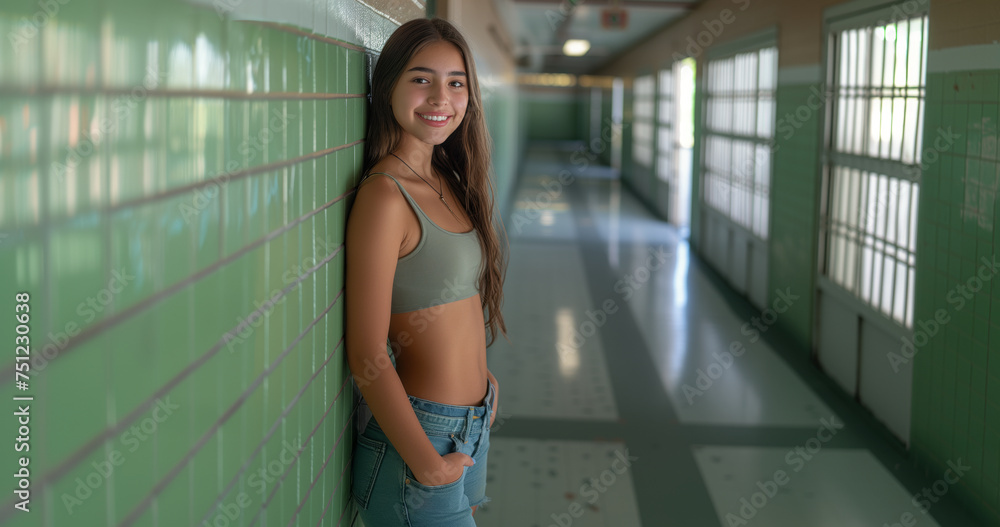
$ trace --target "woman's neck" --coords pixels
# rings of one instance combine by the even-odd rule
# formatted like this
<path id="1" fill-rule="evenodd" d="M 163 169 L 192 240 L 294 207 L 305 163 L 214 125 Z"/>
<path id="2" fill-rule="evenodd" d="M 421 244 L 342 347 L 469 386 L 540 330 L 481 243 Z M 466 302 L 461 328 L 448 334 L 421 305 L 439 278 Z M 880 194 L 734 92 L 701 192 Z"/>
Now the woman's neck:
<path id="1" fill-rule="evenodd" d="M 432 161 L 433 149 L 433 145 L 428 144 L 415 140 L 408 141 L 404 139 L 393 153 L 403 160 L 413 170 L 422 176 L 427 177 L 433 173 Z"/>

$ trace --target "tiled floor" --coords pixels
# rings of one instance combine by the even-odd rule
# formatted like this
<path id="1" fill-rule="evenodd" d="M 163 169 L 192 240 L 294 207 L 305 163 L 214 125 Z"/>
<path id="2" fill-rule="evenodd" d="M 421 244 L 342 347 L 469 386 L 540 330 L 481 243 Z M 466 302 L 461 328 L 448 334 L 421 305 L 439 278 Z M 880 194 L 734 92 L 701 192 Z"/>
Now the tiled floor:
<path id="1" fill-rule="evenodd" d="M 506 283 L 505 295 L 519 300 L 517 304 L 510 303 L 504 311 L 510 343 L 501 338 L 491 349 L 492 355 L 503 358 L 489 365 L 496 378 L 520 379 L 514 390 L 504 391 L 504 411 L 520 417 L 594 419 L 615 420 L 617 414 L 602 344 L 596 333 L 580 332 L 580 324 L 587 315 L 576 307 L 594 305 L 586 287 L 579 287 L 586 282 L 580 251 L 573 244 L 553 244 L 537 245 L 528 243 L 529 249 L 512 256 L 508 269 L 508 277 L 519 277 Z"/>
<path id="2" fill-rule="evenodd" d="M 634 197 L 604 170 L 568 164 L 571 149 L 532 146 L 507 222 L 511 245 L 505 304 L 511 343 L 501 340 L 489 350 L 489 365 L 501 384 L 500 414 L 491 446 L 488 494 L 494 499 L 475 515 L 479 527 L 656 526 L 708 527 L 742 525 L 807 527 L 908 525 L 933 526 L 976 526 L 948 496 L 924 514 L 912 496 L 930 484 L 912 470 L 902 451 L 857 404 L 841 394 L 796 351 L 783 351 L 782 336 L 772 332 L 754 340 L 740 330 L 754 313 L 749 303 L 731 293 L 692 252 L 676 230 L 650 216 Z M 572 183 L 559 182 L 556 174 L 564 168 L 574 175 Z M 747 350 L 738 357 L 723 354 L 735 344 Z"/>
<path id="3" fill-rule="evenodd" d="M 633 458 L 623 443 L 610 442 L 521 439 L 502 439 L 490 444 L 488 491 L 494 501 L 476 514 L 477 526 L 509 526 L 558 525 L 591 526 L 640 525 L 632 479 L 628 475 L 631 463 L 642 461 Z M 518 506 L 499 506 L 516 502 Z M 540 511 L 547 515 L 539 518 Z"/>

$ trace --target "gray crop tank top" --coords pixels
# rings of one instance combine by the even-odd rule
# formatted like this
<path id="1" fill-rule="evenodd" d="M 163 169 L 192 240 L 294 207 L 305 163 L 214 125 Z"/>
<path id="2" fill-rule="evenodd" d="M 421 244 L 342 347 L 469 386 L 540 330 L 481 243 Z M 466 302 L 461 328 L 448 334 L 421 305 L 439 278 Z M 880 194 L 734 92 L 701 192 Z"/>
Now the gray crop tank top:
<path id="1" fill-rule="evenodd" d="M 368 175 L 384 174 L 394 181 L 416 214 L 421 232 L 418 244 L 410 253 L 398 259 L 392 287 L 391 313 L 400 313 L 419 310 L 468 298 L 480 292 L 478 287 L 482 261 L 481 250 L 475 229 L 462 233 L 447 231 L 431 221 L 399 182 L 389 174 L 379 172 Z"/>

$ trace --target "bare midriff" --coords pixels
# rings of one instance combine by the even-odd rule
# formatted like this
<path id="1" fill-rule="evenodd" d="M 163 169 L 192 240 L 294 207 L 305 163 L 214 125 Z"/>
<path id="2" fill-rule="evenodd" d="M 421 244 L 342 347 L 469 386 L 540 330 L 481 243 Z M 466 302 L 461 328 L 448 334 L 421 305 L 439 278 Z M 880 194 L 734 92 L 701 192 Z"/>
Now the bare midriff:
<path id="1" fill-rule="evenodd" d="M 408 395 L 444 404 L 466 406 L 480 406 L 487 390 L 487 369 L 484 319 L 479 294 L 468 298 L 416 311 L 392 314 L 390 318 L 389 339 L 396 351 L 396 371 Z"/>

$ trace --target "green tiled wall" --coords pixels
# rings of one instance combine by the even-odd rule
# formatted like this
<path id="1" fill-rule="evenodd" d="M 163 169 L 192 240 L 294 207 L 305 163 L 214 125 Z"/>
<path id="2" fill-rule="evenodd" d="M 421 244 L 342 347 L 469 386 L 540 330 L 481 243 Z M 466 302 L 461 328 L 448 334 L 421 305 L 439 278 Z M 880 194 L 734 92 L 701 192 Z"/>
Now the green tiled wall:
<path id="1" fill-rule="evenodd" d="M 482 86 L 483 102 L 488 125 L 493 143 L 493 164 L 495 176 L 496 208 L 502 214 L 506 214 L 509 209 L 511 196 L 516 180 L 522 144 L 520 132 L 518 96 L 516 86 L 499 84 L 501 85 Z"/>
<path id="2" fill-rule="evenodd" d="M 798 344 L 805 354 L 812 348 L 813 307 L 816 286 L 817 224 L 817 195 L 821 182 L 818 157 L 823 135 L 821 131 L 823 115 L 809 106 L 809 99 L 819 87 L 815 85 L 779 85 L 776 96 L 776 115 L 779 122 L 789 115 L 797 115 L 795 123 L 801 123 L 800 127 L 782 126 L 776 131 L 770 199 L 769 280 L 771 286 L 769 304 L 773 301 L 774 290 L 789 288 L 802 297 L 795 307 L 779 317 L 778 323 Z M 808 109 L 809 119 L 799 120 L 806 115 Z"/>
<path id="3" fill-rule="evenodd" d="M 300 25 L 232 21 L 211 8 L 178 1 L 58 2 L 52 13 L 41 12 L 38 1 L 0 6 L 0 266 L 0 298 L 6 312 L 0 333 L 6 351 L 1 382 L 6 399 L 0 434 L 12 443 L 17 433 L 12 395 L 30 395 L 30 513 L 15 512 L 11 492 L 5 494 L 0 524 L 14 526 L 181 525 L 348 525 L 353 517 L 349 503 L 352 391 L 343 351 L 342 299 L 344 256 L 342 246 L 347 203 L 361 167 L 367 64 L 395 24 L 355 0 L 330 0 L 309 30 Z M 26 392 L 14 389 L 15 292 L 29 292 L 32 366 Z M 246 2 L 283 12 L 292 2 Z M 7 451 L 3 471 L 14 474 L 16 457 Z"/>
<path id="4" fill-rule="evenodd" d="M 603 137 L 605 126 L 611 126 L 605 123 L 612 123 L 612 112 L 613 106 L 611 89 L 604 89 L 602 92 L 601 117 L 602 128 L 601 131 Z M 606 165 L 611 165 L 612 157 L 612 146 L 610 142 L 600 144 L 605 148 L 595 150 L 599 151 L 598 158 L 600 162 Z M 623 135 L 627 129 L 623 127 Z M 623 178 L 628 175 L 623 173 Z M 590 149 L 594 150 L 593 145 Z"/>
<path id="5" fill-rule="evenodd" d="M 594 116 L 592 109 L 592 90 L 597 90 L 599 94 L 601 91 L 596 88 L 585 88 L 581 87 L 579 90 L 579 111 L 577 124 L 578 130 L 577 134 L 580 139 L 586 143 L 590 141 L 591 137 L 591 119 L 595 118 L 600 121 L 601 115 Z"/>
<path id="6" fill-rule="evenodd" d="M 1000 253 L 1000 224 L 996 196 L 1000 174 L 1000 157 L 997 146 L 1000 98 L 1000 71 L 989 71 L 928 74 L 924 143 L 924 169 L 919 203 L 915 322 L 933 319 L 938 309 L 947 312 L 950 319 L 914 355 L 912 423 L 912 450 L 931 476 L 943 474 L 948 462 L 961 459 L 972 468 L 956 487 L 966 502 L 995 524 L 1000 524 L 1000 322 L 1000 283 L 992 268 L 993 259 Z M 979 292 L 966 291 L 970 299 L 956 288 L 980 273 L 990 278 Z M 935 142 L 943 129 L 959 135 L 952 145 L 943 140 Z M 984 257 L 991 265 L 983 265 Z"/>
<path id="7" fill-rule="evenodd" d="M 581 140 L 585 138 L 580 134 L 581 126 L 579 121 L 581 114 L 581 100 L 574 89 L 566 89 L 557 94 L 549 92 L 541 93 L 534 93 L 530 91 L 521 92 L 522 113 L 527 121 L 528 140 Z"/>

